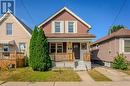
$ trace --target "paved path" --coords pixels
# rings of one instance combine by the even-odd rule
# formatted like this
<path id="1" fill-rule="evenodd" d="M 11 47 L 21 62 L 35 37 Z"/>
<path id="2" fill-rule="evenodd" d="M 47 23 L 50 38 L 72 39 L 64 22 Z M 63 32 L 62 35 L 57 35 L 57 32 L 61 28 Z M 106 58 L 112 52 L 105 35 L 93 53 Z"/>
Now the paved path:
<path id="1" fill-rule="evenodd" d="M 102 67 L 99 67 L 95 68 L 95 69 L 103 74 L 109 78 L 113 81 L 130 81 L 130 76 L 124 73 L 113 69 Z"/>
<path id="2" fill-rule="evenodd" d="M 27 82 L 8 82 L 1 85 L 2 86 L 130 86 L 130 81 L 123 81 L 109 82 L 97 82 L 92 79 L 86 71 L 82 72 L 77 72 L 81 78 L 83 80 L 80 82 L 33 82 L 35 83 Z"/>

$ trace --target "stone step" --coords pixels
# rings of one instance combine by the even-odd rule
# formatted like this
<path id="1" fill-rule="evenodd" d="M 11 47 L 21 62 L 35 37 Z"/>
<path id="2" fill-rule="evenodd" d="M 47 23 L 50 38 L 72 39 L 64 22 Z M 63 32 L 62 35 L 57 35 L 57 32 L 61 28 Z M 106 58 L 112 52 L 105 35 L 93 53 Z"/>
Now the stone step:
<path id="1" fill-rule="evenodd" d="M 75 65 L 74 70 L 87 70 L 86 65 L 84 61 L 76 61 Z"/>

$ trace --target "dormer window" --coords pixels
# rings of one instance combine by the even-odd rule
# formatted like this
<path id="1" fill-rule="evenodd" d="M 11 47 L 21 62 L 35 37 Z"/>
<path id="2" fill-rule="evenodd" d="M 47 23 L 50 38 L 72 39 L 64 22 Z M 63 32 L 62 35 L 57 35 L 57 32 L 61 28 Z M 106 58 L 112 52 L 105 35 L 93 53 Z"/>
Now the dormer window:
<path id="1" fill-rule="evenodd" d="M 63 29 L 64 23 L 63 21 L 53 21 L 52 24 L 52 33 L 63 33 L 64 31 L 64 27 Z"/>
<path id="2" fill-rule="evenodd" d="M 7 23 L 6 26 L 6 34 L 8 35 L 12 35 L 12 23 Z"/>

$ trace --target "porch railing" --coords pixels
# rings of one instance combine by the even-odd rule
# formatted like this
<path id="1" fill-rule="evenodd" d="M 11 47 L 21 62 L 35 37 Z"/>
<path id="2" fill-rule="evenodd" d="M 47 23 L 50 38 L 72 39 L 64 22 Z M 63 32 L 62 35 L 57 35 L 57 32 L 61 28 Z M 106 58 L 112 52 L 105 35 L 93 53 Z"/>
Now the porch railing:
<path id="1" fill-rule="evenodd" d="M 51 59 L 54 61 L 74 61 L 74 54 L 72 53 L 52 53 L 54 54 L 50 54 Z"/>
<path id="2" fill-rule="evenodd" d="M 52 53 L 54 54 L 50 54 L 51 59 L 54 61 L 74 61 L 75 59 L 74 53 Z M 85 53 L 84 52 L 83 57 L 80 58 L 83 58 L 84 61 L 91 61 L 91 57 L 90 53 Z"/>
<path id="3" fill-rule="evenodd" d="M 11 65 L 16 68 L 17 67 L 23 66 L 25 62 L 23 61 L 25 61 L 24 54 L 25 53 L 19 52 L 0 52 L 0 68 L 4 68 L 9 66 L 10 65 Z"/>
<path id="4" fill-rule="evenodd" d="M 83 60 L 86 61 L 91 61 L 91 54 L 89 53 L 84 53 L 83 56 Z"/>

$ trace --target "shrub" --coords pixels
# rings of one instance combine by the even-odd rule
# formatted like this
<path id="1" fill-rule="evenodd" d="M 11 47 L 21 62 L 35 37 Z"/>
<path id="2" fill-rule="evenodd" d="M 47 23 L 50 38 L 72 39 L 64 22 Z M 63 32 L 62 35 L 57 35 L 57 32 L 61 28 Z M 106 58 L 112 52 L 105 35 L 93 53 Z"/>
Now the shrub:
<path id="1" fill-rule="evenodd" d="M 30 57 L 29 61 L 30 65 L 31 66 L 33 70 L 38 71 L 45 71 L 50 70 L 48 69 L 52 67 L 52 65 L 51 60 L 49 55 L 49 51 L 48 42 L 43 30 L 37 27 L 34 28 L 36 29 L 34 29 L 30 43 L 30 49 L 29 47 L 30 51 Z"/>
<path id="2" fill-rule="evenodd" d="M 36 63 L 35 65 L 36 61 L 35 58 L 36 60 L 36 54 L 37 54 L 36 50 L 37 46 L 36 47 L 37 42 L 38 28 L 35 26 L 34 30 L 32 34 L 31 40 L 30 40 L 29 53 L 29 66 L 32 67 L 33 70 L 36 69 Z"/>
<path id="3" fill-rule="evenodd" d="M 128 65 L 126 59 L 126 57 L 122 54 L 118 54 L 114 59 L 112 66 L 112 67 L 116 69 L 120 69 L 123 70 L 128 69 Z"/>
<path id="4" fill-rule="evenodd" d="M 29 66 L 29 59 L 26 55 L 25 60 L 25 67 Z"/>
<path id="5" fill-rule="evenodd" d="M 50 69 L 48 68 L 51 68 L 51 63 L 52 65 L 51 60 L 49 54 L 48 42 L 43 30 L 41 28 L 38 34 L 37 41 L 36 47 L 37 46 L 36 50 L 37 54 L 36 53 L 36 58 L 37 64 L 36 62 L 37 66 L 36 70 L 42 71 L 46 71 Z"/>

